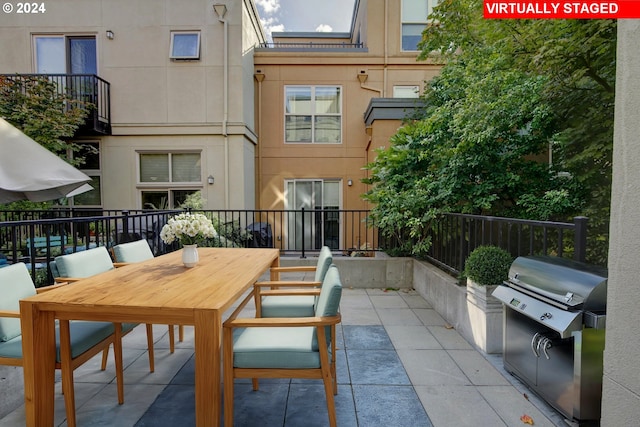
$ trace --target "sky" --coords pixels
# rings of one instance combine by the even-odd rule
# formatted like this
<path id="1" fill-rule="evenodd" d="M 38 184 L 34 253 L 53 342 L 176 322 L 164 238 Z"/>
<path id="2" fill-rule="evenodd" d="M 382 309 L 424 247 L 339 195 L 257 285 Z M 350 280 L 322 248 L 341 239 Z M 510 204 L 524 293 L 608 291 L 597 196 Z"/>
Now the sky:
<path id="1" fill-rule="evenodd" d="M 262 24 L 269 40 L 271 32 L 279 32 L 283 31 L 290 32 L 349 32 L 353 13 L 354 0 L 255 0 Z"/>

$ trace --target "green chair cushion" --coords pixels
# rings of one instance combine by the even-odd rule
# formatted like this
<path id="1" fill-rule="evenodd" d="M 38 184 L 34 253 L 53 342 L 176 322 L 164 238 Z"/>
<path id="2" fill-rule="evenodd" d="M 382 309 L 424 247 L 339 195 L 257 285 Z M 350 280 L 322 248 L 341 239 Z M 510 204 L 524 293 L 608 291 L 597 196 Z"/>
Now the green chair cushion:
<path id="1" fill-rule="evenodd" d="M 71 354 L 73 359 L 77 357 L 93 347 L 101 341 L 107 338 L 114 333 L 114 324 L 110 322 L 74 321 L 70 321 Z M 22 336 L 17 336 L 11 340 L 0 343 L 0 357 L 22 359 Z M 60 332 L 57 325 L 55 330 L 56 342 L 56 362 L 61 362 L 60 345 Z"/>
<path id="2" fill-rule="evenodd" d="M 21 335 L 18 336 L 11 339 L 11 340 L 0 342 L 0 357 L 16 359 L 22 359 L 22 339 Z"/>
<path id="3" fill-rule="evenodd" d="M 19 300 L 35 295 L 36 291 L 30 275 L 24 263 L 17 263 L 0 269 L 0 309 L 10 311 L 19 311 Z M 14 318 L 0 317 L 0 342 L 10 341 L 21 334 L 20 318 Z"/>
<path id="4" fill-rule="evenodd" d="M 320 251 L 318 259 L 315 273 L 315 277 L 314 281 L 319 282 L 323 282 L 325 276 L 329 268 L 333 264 L 333 259 L 331 251 L 327 246 L 323 246 Z"/>
<path id="5" fill-rule="evenodd" d="M 267 296 L 262 299 L 261 312 L 261 317 L 310 317 L 314 315 L 314 310 L 315 296 L 310 295 L 308 296 Z"/>
<path id="6" fill-rule="evenodd" d="M 237 368 L 272 368 L 293 369 L 316 368 L 320 367 L 319 348 L 316 327 L 248 327 L 240 330 L 234 337 L 233 351 L 234 355 L 233 365 Z M 332 265 L 325 276 L 316 308 L 315 316 L 333 316 L 337 315 L 342 292 L 342 288 L 337 267 Z M 330 350 L 331 327 L 325 327 L 327 338 L 326 344 Z"/>
<path id="7" fill-rule="evenodd" d="M 148 243 L 146 240 L 139 240 L 137 241 L 120 244 L 113 247 L 114 257 L 117 262 L 123 262 L 132 263 L 141 262 L 153 258 L 154 256 Z"/>
<path id="8" fill-rule="evenodd" d="M 318 298 L 315 309 L 315 315 L 319 317 L 328 317 L 337 315 L 342 293 L 342 287 L 339 274 L 338 269 L 335 265 L 332 265 L 327 272 L 322 285 L 321 292 Z"/>
<path id="9" fill-rule="evenodd" d="M 74 359 L 114 333 L 114 324 L 110 322 L 76 321 L 70 321 L 71 354 Z M 59 328 L 56 328 L 56 361 L 60 362 Z"/>
<path id="10" fill-rule="evenodd" d="M 56 266 L 61 277 L 78 278 L 88 277 L 110 270 L 114 268 L 111 258 L 106 248 L 101 246 L 96 248 L 74 253 L 67 255 L 62 255 L 55 258 Z"/>
<path id="11" fill-rule="evenodd" d="M 249 327 L 242 330 L 234 341 L 234 367 L 241 368 L 299 368 L 316 368 L 320 366 L 319 352 L 314 347 L 315 327 L 275 327 L 253 328 Z"/>

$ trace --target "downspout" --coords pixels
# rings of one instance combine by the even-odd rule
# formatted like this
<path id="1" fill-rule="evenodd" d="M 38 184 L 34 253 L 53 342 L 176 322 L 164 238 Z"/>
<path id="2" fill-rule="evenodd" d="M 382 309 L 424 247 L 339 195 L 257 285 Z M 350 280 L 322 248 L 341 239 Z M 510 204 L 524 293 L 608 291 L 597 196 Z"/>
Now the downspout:
<path id="1" fill-rule="evenodd" d="M 225 18 L 226 12 L 226 5 L 221 13 L 217 10 L 219 22 L 222 22 L 224 26 L 223 47 L 223 110 L 222 133 L 224 140 L 224 158 L 225 180 L 225 209 L 229 209 L 230 205 L 229 197 L 230 197 L 229 149 L 228 132 L 228 88 L 229 84 L 228 77 L 228 70 L 229 66 L 228 61 L 228 22 Z"/>
<path id="2" fill-rule="evenodd" d="M 383 89 L 381 93 L 381 97 L 386 97 L 387 80 L 388 78 L 387 74 L 388 68 L 388 45 L 389 41 L 388 36 L 388 0 L 385 0 L 384 5 L 384 52 L 383 75 Z"/>
<path id="3" fill-rule="evenodd" d="M 263 143 L 262 120 L 262 108 L 261 104 L 262 100 L 262 83 L 265 77 L 261 70 L 257 70 L 254 77 L 258 83 L 258 102 L 257 100 L 258 107 L 257 111 L 258 131 L 258 168 L 257 193 L 258 209 L 263 209 L 262 200 L 261 196 L 262 192 L 263 178 L 262 179 L 263 167 L 262 147 Z"/>

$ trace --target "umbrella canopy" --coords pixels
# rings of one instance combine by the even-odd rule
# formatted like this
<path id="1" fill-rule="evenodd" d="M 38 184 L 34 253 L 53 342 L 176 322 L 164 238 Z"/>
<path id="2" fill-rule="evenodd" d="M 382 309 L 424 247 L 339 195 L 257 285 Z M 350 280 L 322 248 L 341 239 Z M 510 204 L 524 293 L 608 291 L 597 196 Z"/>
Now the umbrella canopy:
<path id="1" fill-rule="evenodd" d="M 92 186 L 84 185 L 92 179 L 36 142 L 6 121 L 0 117 L 0 204 L 21 200 L 28 200 L 36 202 L 52 200 L 68 196 L 72 193 L 76 195 L 80 193 L 80 187 L 86 191 L 90 190 Z"/>

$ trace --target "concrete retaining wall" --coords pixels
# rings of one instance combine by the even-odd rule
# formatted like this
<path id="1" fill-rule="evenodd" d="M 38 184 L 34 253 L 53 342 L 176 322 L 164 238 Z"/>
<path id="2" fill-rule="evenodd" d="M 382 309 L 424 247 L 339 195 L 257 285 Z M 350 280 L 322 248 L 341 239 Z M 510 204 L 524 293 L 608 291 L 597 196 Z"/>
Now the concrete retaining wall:
<path id="1" fill-rule="evenodd" d="M 413 286 L 416 291 L 431 304 L 434 309 L 468 341 L 479 349 L 487 353 L 502 353 L 502 305 L 495 298 L 487 300 L 482 296 L 465 286 L 458 285 L 457 280 L 431 264 L 421 261 L 413 260 Z"/>
<path id="2" fill-rule="evenodd" d="M 339 268 L 342 283 L 345 288 L 400 288 L 409 289 L 413 287 L 413 259 L 402 257 L 389 257 L 382 254 L 375 257 L 357 257 L 335 256 L 333 262 Z M 281 266 L 306 265 L 317 265 L 317 257 L 311 257 L 303 259 L 294 257 L 281 257 Z"/>

